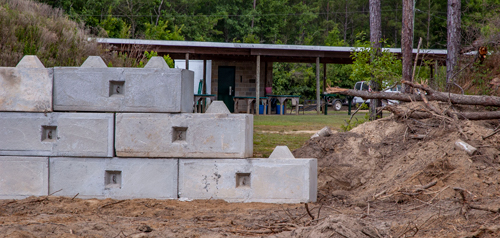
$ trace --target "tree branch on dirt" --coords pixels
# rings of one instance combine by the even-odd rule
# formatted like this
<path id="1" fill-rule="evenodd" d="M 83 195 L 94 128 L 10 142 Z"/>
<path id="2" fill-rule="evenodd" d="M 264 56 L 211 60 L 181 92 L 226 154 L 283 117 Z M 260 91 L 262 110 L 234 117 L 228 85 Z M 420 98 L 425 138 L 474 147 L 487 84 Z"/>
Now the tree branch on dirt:
<path id="1" fill-rule="evenodd" d="M 402 81 L 402 83 L 409 85 L 415 88 L 421 89 L 427 92 L 426 98 L 430 101 L 435 101 L 450 102 L 454 104 L 471 105 L 494 106 L 500 106 L 500 97 L 492 96 L 466 95 L 439 92 L 432 89 L 424 85 L 417 84 L 406 81 Z M 422 96 L 415 94 L 401 93 L 379 92 L 371 92 L 351 89 L 347 89 L 335 87 L 330 87 L 326 89 L 326 93 L 335 93 L 344 95 L 355 96 L 360 97 L 364 99 L 382 99 L 397 100 L 405 102 L 419 101 L 423 101 Z"/>

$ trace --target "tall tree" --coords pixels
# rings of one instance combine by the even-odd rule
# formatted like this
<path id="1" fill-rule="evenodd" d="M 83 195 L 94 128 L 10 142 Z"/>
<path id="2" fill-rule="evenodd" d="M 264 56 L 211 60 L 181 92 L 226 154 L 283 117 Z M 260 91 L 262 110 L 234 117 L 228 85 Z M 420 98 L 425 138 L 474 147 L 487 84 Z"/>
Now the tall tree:
<path id="1" fill-rule="evenodd" d="M 402 53 L 403 63 L 402 68 L 403 66 L 402 76 L 403 80 L 412 82 L 412 62 L 413 40 L 413 34 L 414 4 L 413 0 L 403 0 L 403 8 L 402 31 Z M 404 87 L 404 91 L 410 94 L 410 87 L 405 85 Z"/>
<path id="2" fill-rule="evenodd" d="M 370 38 L 371 46 L 375 49 L 373 54 L 378 54 L 381 48 L 381 33 L 382 35 L 381 26 L 381 5 L 380 0 L 369 0 L 370 20 Z M 372 99 L 370 103 L 370 120 L 376 120 L 378 116 L 382 117 L 382 112 L 377 113 L 377 107 L 381 105 L 381 99 Z M 380 91 L 380 84 L 375 80 L 373 76 L 370 82 L 371 87 L 373 91 Z M 373 60 L 376 56 L 375 55 L 371 57 Z"/>
<path id="3" fill-rule="evenodd" d="M 457 59 L 459 51 L 460 45 L 460 27 L 461 15 L 460 11 L 461 7 L 461 0 L 448 0 L 447 23 L 448 28 L 447 35 L 447 61 L 446 59 L 447 67 L 447 89 L 449 90 L 451 86 L 452 80 L 453 75 L 455 71 L 455 67 L 457 66 Z"/>

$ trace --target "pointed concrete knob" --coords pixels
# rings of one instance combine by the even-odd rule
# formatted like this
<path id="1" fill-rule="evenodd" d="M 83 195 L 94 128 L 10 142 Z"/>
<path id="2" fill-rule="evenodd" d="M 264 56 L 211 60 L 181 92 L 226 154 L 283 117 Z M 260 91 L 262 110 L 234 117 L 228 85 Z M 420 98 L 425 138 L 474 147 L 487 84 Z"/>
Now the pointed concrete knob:
<path id="1" fill-rule="evenodd" d="M 144 68 L 170 68 L 166 62 L 165 61 L 163 57 L 155 56 L 156 57 L 152 57 L 145 66 Z"/>
<path id="2" fill-rule="evenodd" d="M 269 157 L 271 159 L 292 159 L 296 158 L 294 156 L 287 146 L 277 146 L 274 151 L 273 151 Z"/>
<path id="3" fill-rule="evenodd" d="M 226 114 L 231 114 L 231 113 L 224 103 L 223 101 L 213 101 L 208 108 L 205 113 L 209 113 Z"/>
<path id="4" fill-rule="evenodd" d="M 36 55 L 25 55 L 21 60 L 16 66 L 18 68 L 45 68 L 45 66 L 44 66 Z"/>
<path id="5" fill-rule="evenodd" d="M 100 56 L 89 56 L 85 61 L 80 67 L 85 68 L 107 68 L 107 66 Z"/>

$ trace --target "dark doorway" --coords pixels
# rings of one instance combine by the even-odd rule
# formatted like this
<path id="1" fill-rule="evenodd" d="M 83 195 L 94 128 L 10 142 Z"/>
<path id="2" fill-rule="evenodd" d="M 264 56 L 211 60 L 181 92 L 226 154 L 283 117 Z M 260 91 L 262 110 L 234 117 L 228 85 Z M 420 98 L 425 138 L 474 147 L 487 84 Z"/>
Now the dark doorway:
<path id="1" fill-rule="evenodd" d="M 234 113 L 234 102 L 233 97 L 234 99 L 235 85 L 235 66 L 218 66 L 218 92 L 217 96 L 218 100 L 223 101 L 230 111 L 230 112 Z"/>

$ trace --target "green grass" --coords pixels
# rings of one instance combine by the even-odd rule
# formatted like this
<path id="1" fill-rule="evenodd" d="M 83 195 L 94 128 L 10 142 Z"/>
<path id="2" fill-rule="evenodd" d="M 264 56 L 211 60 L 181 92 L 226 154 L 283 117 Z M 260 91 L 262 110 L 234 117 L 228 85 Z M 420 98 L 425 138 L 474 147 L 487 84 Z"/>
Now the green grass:
<path id="1" fill-rule="evenodd" d="M 300 148 L 310 137 L 314 132 L 319 130 L 326 126 L 330 127 L 333 130 L 339 130 L 341 126 L 345 124 L 344 120 L 348 120 L 350 117 L 346 111 L 330 111 L 328 115 L 307 114 L 305 115 L 272 115 L 266 116 L 262 115 L 258 116 L 254 116 L 254 157 L 267 158 L 272 152 L 277 145 L 285 145 L 289 147 L 291 151 Z M 366 112 L 358 112 L 354 117 L 362 120 L 365 116 Z M 307 133 L 285 134 L 296 131 L 312 131 Z"/>

